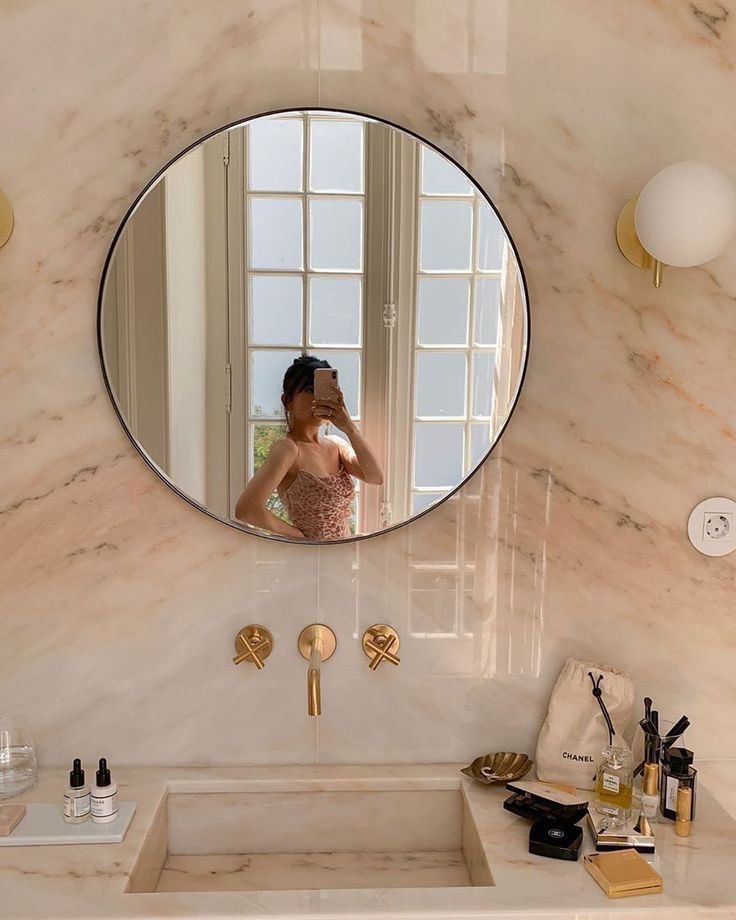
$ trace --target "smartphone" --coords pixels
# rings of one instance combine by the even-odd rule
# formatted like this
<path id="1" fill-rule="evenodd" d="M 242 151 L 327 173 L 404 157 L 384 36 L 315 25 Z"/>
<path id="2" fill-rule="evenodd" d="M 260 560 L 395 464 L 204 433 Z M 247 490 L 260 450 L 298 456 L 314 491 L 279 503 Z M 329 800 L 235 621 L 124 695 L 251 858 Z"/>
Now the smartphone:
<path id="1" fill-rule="evenodd" d="M 314 372 L 314 397 L 318 400 L 336 400 L 338 396 L 338 392 L 339 386 L 337 369 L 331 368 L 317 368 Z"/>

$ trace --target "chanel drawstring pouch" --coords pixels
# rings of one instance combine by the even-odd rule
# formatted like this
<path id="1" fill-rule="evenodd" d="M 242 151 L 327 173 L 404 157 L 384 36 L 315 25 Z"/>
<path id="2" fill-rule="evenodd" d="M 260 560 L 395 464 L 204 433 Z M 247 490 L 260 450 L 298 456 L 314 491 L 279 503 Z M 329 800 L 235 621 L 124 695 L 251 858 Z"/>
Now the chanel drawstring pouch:
<path id="1" fill-rule="evenodd" d="M 633 684 L 628 675 L 613 668 L 571 659 L 567 659 L 553 689 L 546 718 L 538 738 L 535 763 L 538 780 L 549 782 L 564 782 L 583 789 L 594 789 L 596 769 L 604 748 L 615 738 L 617 743 L 627 747 L 622 735 L 630 720 L 633 703 Z"/>

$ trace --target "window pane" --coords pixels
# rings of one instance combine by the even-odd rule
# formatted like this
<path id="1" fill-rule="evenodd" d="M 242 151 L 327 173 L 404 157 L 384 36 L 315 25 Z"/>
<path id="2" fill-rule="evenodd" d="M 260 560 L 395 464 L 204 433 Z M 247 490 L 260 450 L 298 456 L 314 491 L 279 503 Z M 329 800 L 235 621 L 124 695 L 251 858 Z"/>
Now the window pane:
<path id="1" fill-rule="evenodd" d="M 473 194 L 473 188 L 470 182 L 456 165 L 429 147 L 422 146 L 422 161 L 421 190 L 423 194 L 437 195 L 448 194 Z"/>
<path id="2" fill-rule="evenodd" d="M 263 191 L 302 191 L 302 178 L 303 153 L 302 144 L 303 123 L 301 119 L 261 118 L 248 124 L 248 144 L 247 148 L 249 180 L 249 189 Z"/>
<path id="3" fill-rule="evenodd" d="M 490 417 L 491 413 L 493 389 L 493 379 L 495 367 L 495 352 L 478 352 L 473 355 L 473 415 L 477 417 Z"/>
<path id="4" fill-rule="evenodd" d="M 489 451 L 491 443 L 491 429 L 489 423 L 475 423 L 471 425 L 471 454 L 470 469 L 475 468 Z"/>
<path id="5" fill-rule="evenodd" d="M 481 199 L 479 203 L 479 241 L 478 264 L 479 270 L 500 270 L 502 266 L 505 233 L 502 226 L 495 213 L 485 200 Z"/>
<path id="6" fill-rule="evenodd" d="M 252 456 L 253 472 L 257 471 L 267 458 L 275 441 L 285 436 L 286 432 L 286 426 L 282 424 L 257 424 L 252 427 Z M 288 521 L 288 517 L 277 493 L 274 491 L 266 502 L 266 508 L 282 520 Z"/>
<path id="7" fill-rule="evenodd" d="M 310 189 L 314 191 L 343 192 L 363 192 L 363 125 L 356 121 L 330 121 L 310 120 L 311 157 L 310 162 Z"/>
<path id="8" fill-rule="evenodd" d="M 290 345 L 300 347 L 302 343 L 302 278 L 298 276 L 262 276 L 252 275 L 250 281 L 251 344 Z"/>
<path id="9" fill-rule="evenodd" d="M 362 267 L 362 201 L 355 199 L 330 199 L 312 198 L 309 203 L 310 215 L 310 268 L 317 270 L 346 271 L 360 271 Z"/>
<path id="10" fill-rule="evenodd" d="M 446 494 L 445 492 L 424 492 L 418 493 L 414 492 L 412 499 L 412 514 L 416 514 L 428 507 Z"/>
<path id="11" fill-rule="evenodd" d="M 301 353 L 297 351 L 279 351 L 257 350 L 251 353 L 250 400 L 251 416 L 262 417 L 280 418 L 284 416 L 283 407 L 281 403 L 281 397 L 284 374 L 293 361 Z"/>
<path id="12" fill-rule="evenodd" d="M 463 478 L 464 427 L 461 423 L 416 423 L 415 428 L 415 485 L 419 487 L 440 488 L 446 489 L 455 487 Z"/>
<path id="13" fill-rule="evenodd" d="M 361 345 L 361 277 L 312 276 L 309 281 L 310 311 L 310 343 L 316 345 Z"/>
<path id="14" fill-rule="evenodd" d="M 420 269 L 427 271 L 469 271 L 471 266 L 472 201 L 463 201 L 422 200 L 421 205 L 421 214 Z"/>
<path id="15" fill-rule="evenodd" d="M 419 281 L 419 296 L 418 343 L 422 345 L 466 345 L 468 337 L 468 310 L 470 281 L 466 279 L 421 277 Z"/>
<path id="16" fill-rule="evenodd" d="M 466 354 L 454 352 L 446 353 L 419 352 L 417 356 L 417 380 L 416 385 L 417 401 L 417 413 L 418 417 L 465 416 L 466 378 Z"/>
<path id="17" fill-rule="evenodd" d="M 474 343 L 480 345 L 493 345 L 497 344 L 500 307 L 501 287 L 500 279 L 494 278 L 477 278 L 476 283 L 476 297 Z"/>
<path id="18" fill-rule="evenodd" d="M 285 424 L 266 424 L 260 423 L 252 426 L 253 436 L 253 468 L 254 472 L 260 468 L 267 458 L 274 443 L 286 435 L 287 429 Z"/>
<path id="19" fill-rule="evenodd" d="M 303 265 L 302 238 L 302 200 L 297 198 L 265 198 L 253 197 L 250 201 L 250 224 L 248 237 L 250 242 L 250 267 L 256 269 L 301 269 Z"/>
<path id="20" fill-rule="evenodd" d="M 356 351 L 324 351 L 316 356 L 328 361 L 331 366 L 338 369 L 339 386 L 343 393 L 346 404 L 352 418 L 359 419 L 360 381 L 361 366 L 360 361 L 360 353 Z"/>

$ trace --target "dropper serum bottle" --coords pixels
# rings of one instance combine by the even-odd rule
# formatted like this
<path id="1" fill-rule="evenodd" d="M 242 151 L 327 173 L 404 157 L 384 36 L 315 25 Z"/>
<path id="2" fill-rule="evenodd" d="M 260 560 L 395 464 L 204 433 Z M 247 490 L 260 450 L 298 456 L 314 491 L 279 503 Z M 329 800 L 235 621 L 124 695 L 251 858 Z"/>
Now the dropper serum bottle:
<path id="1" fill-rule="evenodd" d="M 81 765 L 81 760 L 77 758 L 73 762 L 73 768 L 69 775 L 69 785 L 64 793 L 64 803 L 63 812 L 64 822 L 72 824 L 81 823 L 89 819 L 91 808 L 90 788 L 85 781 L 85 773 Z"/>
<path id="2" fill-rule="evenodd" d="M 114 821 L 118 814 L 117 791 L 117 782 L 111 779 L 110 771 L 105 758 L 100 758 L 99 763 L 99 768 L 96 773 L 96 782 L 91 791 L 91 807 L 92 821 L 96 823 L 108 823 Z"/>

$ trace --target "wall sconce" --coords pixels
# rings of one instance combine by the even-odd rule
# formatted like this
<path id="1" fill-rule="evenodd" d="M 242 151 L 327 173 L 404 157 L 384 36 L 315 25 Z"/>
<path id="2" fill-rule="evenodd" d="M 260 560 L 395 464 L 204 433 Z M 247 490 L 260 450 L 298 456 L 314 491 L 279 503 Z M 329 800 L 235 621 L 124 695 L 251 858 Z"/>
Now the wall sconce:
<path id="1" fill-rule="evenodd" d="M 689 267 L 704 264 L 721 254 L 736 234 L 736 186 L 722 170 L 708 163 L 692 160 L 674 163 L 657 172 L 646 184 L 639 195 L 626 203 L 617 220 L 616 233 L 619 249 L 628 260 L 638 267 L 652 270 L 654 285 L 660 287 L 663 265 Z"/>
<path id="2" fill-rule="evenodd" d="M 0 249 L 6 244 L 12 234 L 14 223 L 14 217 L 12 208 L 8 200 L 0 189 Z"/>

